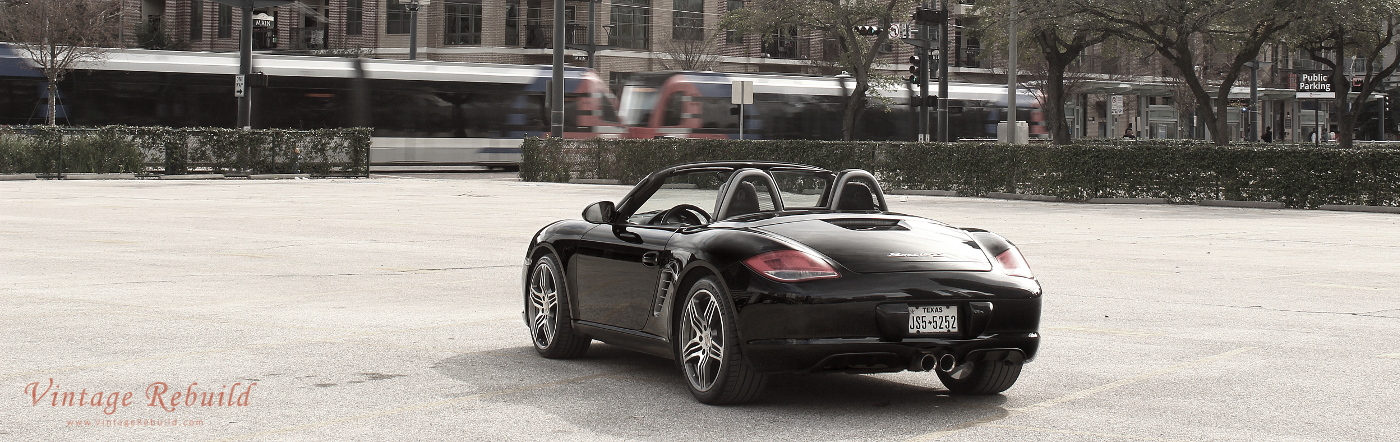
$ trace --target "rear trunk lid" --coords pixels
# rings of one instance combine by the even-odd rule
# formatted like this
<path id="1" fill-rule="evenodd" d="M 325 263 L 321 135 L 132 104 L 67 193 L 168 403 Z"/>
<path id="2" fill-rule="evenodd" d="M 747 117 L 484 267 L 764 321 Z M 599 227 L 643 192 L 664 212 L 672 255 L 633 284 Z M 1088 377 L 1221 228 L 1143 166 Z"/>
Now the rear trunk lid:
<path id="1" fill-rule="evenodd" d="M 964 231 L 931 221 L 912 217 L 890 217 L 877 215 L 865 217 L 834 217 L 764 225 L 756 228 L 760 230 L 790 238 L 806 245 L 833 259 L 850 270 L 861 273 L 902 272 L 907 271 L 990 271 L 993 267 L 974 239 Z"/>

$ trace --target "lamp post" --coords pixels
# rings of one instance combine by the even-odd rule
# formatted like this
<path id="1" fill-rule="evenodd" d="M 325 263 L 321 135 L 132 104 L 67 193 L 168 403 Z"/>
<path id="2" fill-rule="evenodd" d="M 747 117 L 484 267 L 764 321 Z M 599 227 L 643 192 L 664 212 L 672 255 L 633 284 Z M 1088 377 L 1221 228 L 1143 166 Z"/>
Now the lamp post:
<path id="1" fill-rule="evenodd" d="M 1261 62 L 1256 59 L 1245 64 L 1251 69 L 1250 86 L 1250 96 L 1248 106 L 1248 116 L 1247 141 L 1254 142 L 1259 141 L 1257 128 L 1258 124 L 1258 80 L 1257 72 L 1260 67 L 1271 65 L 1273 62 Z"/>
<path id="2" fill-rule="evenodd" d="M 409 60 L 416 60 L 417 48 L 417 26 L 418 22 L 417 18 L 419 9 L 422 5 L 419 0 L 409 0 L 407 7 L 411 14 L 410 23 Z"/>

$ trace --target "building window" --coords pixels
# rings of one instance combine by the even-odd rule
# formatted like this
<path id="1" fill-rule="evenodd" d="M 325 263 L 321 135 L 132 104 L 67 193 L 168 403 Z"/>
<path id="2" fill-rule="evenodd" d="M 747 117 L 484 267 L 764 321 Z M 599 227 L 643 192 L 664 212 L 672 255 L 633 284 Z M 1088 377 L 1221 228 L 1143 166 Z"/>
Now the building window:
<path id="1" fill-rule="evenodd" d="M 519 45 L 520 40 L 519 35 L 520 5 L 518 0 L 513 0 L 507 3 L 505 30 L 505 44 L 513 46 Z"/>
<path id="2" fill-rule="evenodd" d="M 615 30 L 614 35 L 610 37 L 609 44 L 616 47 L 632 49 L 649 49 L 650 8 L 649 0 L 614 0 L 611 11 L 611 22 Z"/>
<path id="3" fill-rule="evenodd" d="M 766 57 L 773 58 L 795 59 L 798 58 L 798 40 L 796 27 L 788 27 L 774 30 L 770 37 L 765 39 L 762 45 L 762 51 Z"/>
<path id="4" fill-rule="evenodd" d="M 744 38 L 743 34 L 736 30 L 726 30 L 726 43 L 730 44 L 739 45 L 744 43 Z M 728 0 L 726 10 L 729 12 L 733 12 L 744 7 L 744 0 Z"/>
<path id="5" fill-rule="evenodd" d="M 480 1 L 462 1 L 449 1 L 444 5 L 445 27 L 445 39 L 444 44 L 451 45 L 476 45 L 481 43 L 482 7 Z"/>
<path id="6" fill-rule="evenodd" d="M 411 18 L 412 14 L 408 10 L 406 3 L 396 0 L 387 0 L 386 15 L 386 34 L 406 34 L 410 32 Z"/>
<path id="7" fill-rule="evenodd" d="M 704 40 L 703 0 L 674 0 L 673 27 L 672 39 L 683 40 Z"/>
<path id="8" fill-rule="evenodd" d="M 364 0 L 347 0 L 346 13 L 345 35 L 362 35 L 363 31 Z"/>
<path id="9" fill-rule="evenodd" d="M 233 14 L 232 6 L 225 4 L 220 4 L 218 12 L 218 19 L 217 38 L 231 38 L 232 34 Z"/>
<path id="10" fill-rule="evenodd" d="M 190 26 L 189 27 L 190 33 L 189 40 L 201 40 L 203 32 L 204 8 L 204 0 L 193 0 L 191 4 Z"/>

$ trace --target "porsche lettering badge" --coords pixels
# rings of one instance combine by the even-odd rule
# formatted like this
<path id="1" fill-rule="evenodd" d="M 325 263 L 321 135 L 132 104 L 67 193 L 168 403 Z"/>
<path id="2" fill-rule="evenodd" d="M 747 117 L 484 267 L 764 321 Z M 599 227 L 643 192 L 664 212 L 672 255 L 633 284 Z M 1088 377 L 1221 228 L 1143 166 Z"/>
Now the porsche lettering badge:
<path id="1" fill-rule="evenodd" d="M 886 257 L 934 257 L 943 256 L 943 253 L 934 252 L 912 253 L 890 252 Z"/>

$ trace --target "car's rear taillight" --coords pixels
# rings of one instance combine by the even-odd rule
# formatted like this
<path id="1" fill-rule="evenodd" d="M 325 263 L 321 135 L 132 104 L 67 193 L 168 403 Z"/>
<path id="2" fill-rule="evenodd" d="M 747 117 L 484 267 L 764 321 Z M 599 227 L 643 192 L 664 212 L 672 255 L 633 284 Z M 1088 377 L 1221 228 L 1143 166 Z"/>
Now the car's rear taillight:
<path id="1" fill-rule="evenodd" d="M 1012 247 L 995 256 L 1003 272 L 1008 275 L 1032 279 L 1035 279 L 1028 264 L 1017 248 Z"/>
<path id="2" fill-rule="evenodd" d="M 823 260 L 810 254 L 796 250 L 780 250 L 760 254 L 749 258 L 743 261 L 746 266 L 758 273 L 770 279 L 782 282 L 796 282 L 819 279 L 839 278 L 839 274 L 834 268 Z"/>

